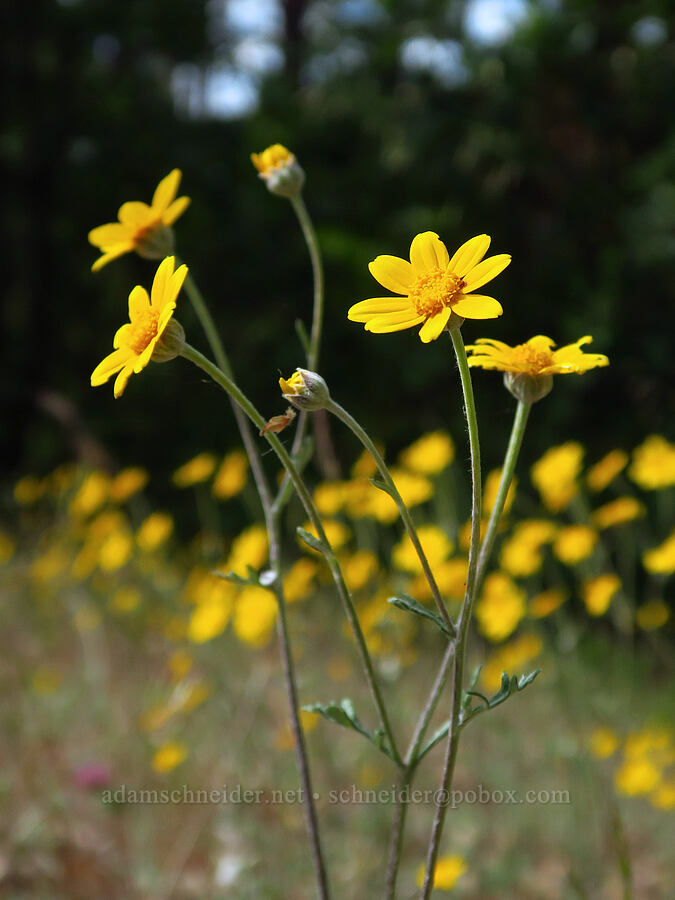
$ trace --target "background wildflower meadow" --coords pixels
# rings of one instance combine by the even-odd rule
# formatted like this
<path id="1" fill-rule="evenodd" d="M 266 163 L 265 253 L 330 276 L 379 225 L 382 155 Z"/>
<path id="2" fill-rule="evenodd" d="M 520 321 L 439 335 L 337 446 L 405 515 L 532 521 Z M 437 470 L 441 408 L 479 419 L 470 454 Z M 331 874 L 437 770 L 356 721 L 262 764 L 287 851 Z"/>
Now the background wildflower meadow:
<path id="1" fill-rule="evenodd" d="M 467 576 L 471 503 L 461 394 L 447 340 L 423 344 L 412 330 L 374 336 L 346 315 L 376 289 L 367 264 L 381 253 L 406 257 L 412 236 L 432 229 L 453 249 L 484 230 L 513 261 L 497 280 L 504 317 L 462 327 L 467 345 L 485 337 L 515 345 L 541 333 L 563 346 L 593 334 L 592 352 L 609 356 L 610 366 L 556 380 L 552 394 L 535 405 L 476 610 L 468 656 L 477 698 L 499 694 L 503 674 L 541 671 L 532 685 L 465 729 L 433 896 L 662 900 L 672 892 L 672 813 L 675 797 L 672 672 L 675 553 L 675 450 L 672 345 L 675 137 L 670 109 L 675 65 L 674 12 L 658 0 L 601 4 L 583 0 L 454 0 L 443 4 L 403 0 L 139 2 L 36 0 L 30 20 L 8 11 L 0 36 L 6 100 L 0 151 L 6 174 L 1 224 L 9 271 L 4 290 L 0 518 L 0 692 L 0 896 L 11 898 L 309 898 L 315 896 L 275 633 L 277 606 L 257 575 L 268 565 L 269 543 L 247 458 L 223 396 L 182 359 L 131 374 L 149 312 L 138 306 L 119 349 L 111 350 L 133 285 L 151 286 L 158 263 L 119 249 L 147 220 L 86 238 L 126 201 L 144 200 L 176 234 L 175 282 L 185 260 L 202 289 L 239 380 L 264 416 L 285 418 L 277 381 L 303 363 L 300 321 L 310 322 L 312 269 L 288 202 L 267 192 L 249 156 L 280 140 L 297 155 L 326 268 L 326 309 L 319 372 L 383 451 L 453 617 L 460 608 Z M 316 428 L 317 451 L 305 475 L 350 591 L 397 726 L 409 731 L 443 653 L 442 635 L 386 600 L 406 594 L 432 609 L 432 593 L 391 497 L 371 485 L 377 469 L 348 430 L 325 417 Z M 302 715 L 336 896 L 380 896 L 396 771 L 360 736 L 304 709 Z M 294 533 L 313 526 L 294 500 L 285 515 L 283 580 L 302 705 L 349 697 L 368 720 L 368 692 L 323 559 Z M 483 459 L 485 520 L 494 505 L 514 404 L 498 373 L 473 368 Z M 402 898 L 421 887 L 432 801 L 412 803 L 399 881 Z M 207 348 L 183 293 L 174 313 L 196 347 Z M 103 381 L 120 360 L 124 395 L 88 384 L 95 366 Z M 436 746 L 416 787 L 436 789 L 443 756 Z M 169 801 L 138 802 L 139 790 L 172 793 Z M 217 801 L 195 802 L 185 792 L 214 791 Z M 109 253 L 109 266 L 92 274 L 97 257 Z M 289 448 L 296 423 L 278 435 Z"/>

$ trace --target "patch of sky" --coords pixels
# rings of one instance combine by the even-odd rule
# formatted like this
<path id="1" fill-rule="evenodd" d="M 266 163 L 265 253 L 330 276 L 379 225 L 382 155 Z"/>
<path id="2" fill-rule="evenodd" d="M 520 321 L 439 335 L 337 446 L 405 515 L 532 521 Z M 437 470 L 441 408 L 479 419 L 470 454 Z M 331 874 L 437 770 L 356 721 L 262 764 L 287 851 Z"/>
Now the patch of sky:
<path id="1" fill-rule="evenodd" d="M 659 44 L 664 42 L 668 36 L 668 30 L 664 20 L 656 16 L 645 16 L 636 21 L 630 29 L 630 34 L 633 41 L 636 45 L 646 46 Z"/>
<path id="2" fill-rule="evenodd" d="M 520 24 L 527 19 L 530 11 L 530 4 L 525 0 L 470 0 L 465 11 L 464 26 L 468 37 L 476 43 L 491 46 L 502 44 L 510 39 Z"/>
<path id="3" fill-rule="evenodd" d="M 464 63 L 462 48 L 458 41 L 448 40 L 441 40 L 428 36 L 416 36 L 406 40 L 400 47 L 400 57 L 402 65 L 410 71 L 427 72 L 435 77 L 444 85 L 449 86 L 461 83 L 467 78 L 467 70 Z"/>

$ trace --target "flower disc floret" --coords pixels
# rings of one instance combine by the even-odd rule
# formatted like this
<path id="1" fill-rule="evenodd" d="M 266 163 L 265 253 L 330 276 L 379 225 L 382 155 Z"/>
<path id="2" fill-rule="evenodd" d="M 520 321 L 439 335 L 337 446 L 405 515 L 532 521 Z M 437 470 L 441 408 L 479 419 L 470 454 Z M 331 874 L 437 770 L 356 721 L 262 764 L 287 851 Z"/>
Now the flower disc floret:
<path id="1" fill-rule="evenodd" d="M 132 373 L 140 373 L 151 360 L 171 320 L 176 307 L 176 300 L 188 271 L 186 266 L 182 265 L 174 272 L 175 257 L 167 257 L 158 267 L 153 283 L 150 298 L 144 287 L 136 286 L 129 295 L 129 323 L 122 326 L 117 332 L 113 341 L 114 352 L 105 358 L 96 368 L 91 376 L 91 386 L 98 386 L 108 381 L 112 375 L 117 374 L 114 389 L 114 397 L 121 397 Z"/>
<path id="2" fill-rule="evenodd" d="M 118 222 L 105 224 L 91 230 L 88 236 L 89 242 L 101 250 L 102 256 L 92 264 L 92 271 L 98 270 L 114 259 L 126 253 L 136 251 L 139 255 L 152 259 L 161 259 L 173 251 L 173 234 L 171 227 L 187 208 L 191 200 L 186 196 L 176 198 L 182 175 L 180 169 L 173 169 L 158 185 L 154 193 L 151 205 L 137 201 L 131 201 L 123 204 L 118 211 Z"/>
<path id="3" fill-rule="evenodd" d="M 421 340 L 426 343 L 436 339 L 446 327 L 454 314 L 457 323 L 466 318 L 479 319 L 493 318 L 502 314 L 502 307 L 494 298 L 472 293 L 497 276 L 512 260 L 507 253 L 483 259 L 492 241 L 488 235 L 479 235 L 464 243 L 451 258 L 445 245 L 434 232 L 424 232 L 413 239 L 410 249 L 410 262 L 394 256 L 380 255 L 369 264 L 370 273 L 386 289 L 401 296 L 372 298 L 355 303 L 348 311 L 348 319 L 364 324 L 366 330 L 375 333 L 387 333 L 402 330 L 422 324 L 419 334 Z"/>

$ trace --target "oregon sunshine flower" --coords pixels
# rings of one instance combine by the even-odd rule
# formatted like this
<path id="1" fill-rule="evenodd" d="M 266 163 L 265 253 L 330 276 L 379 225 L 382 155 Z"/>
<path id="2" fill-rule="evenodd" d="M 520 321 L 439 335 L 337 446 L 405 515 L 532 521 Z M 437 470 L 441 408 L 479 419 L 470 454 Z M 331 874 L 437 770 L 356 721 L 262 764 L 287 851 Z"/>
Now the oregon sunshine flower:
<path id="1" fill-rule="evenodd" d="M 365 324 L 365 329 L 374 333 L 387 333 L 406 329 L 423 323 L 419 333 L 420 339 L 426 343 L 438 338 L 453 313 L 462 318 L 483 319 L 498 317 L 503 312 L 500 303 L 494 298 L 472 293 L 501 273 L 512 260 L 509 254 L 501 254 L 484 259 L 491 242 L 489 235 L 479 235 L 464 243 L 450 259 L 445 245 L 434 232 L 425 232 L 414 237 L 410 249 L 410 262 L 393 256 L 380 255 L 369 264 L 370 273 L 386 289 L 403 296 L 366 299 L 355 304 L 348 310 L 348 319 Z"/>
<path id="2" fill-rule="evenodd" d="M 150 206 L 141 201 L 130 201 L 123 204 L 118 211 L 118 222 L 105 224 L 92 229 L 88 236 L 89 242 L 100 249 L 103 255 L 92 264 L 92 271 L 97 271 L 109 262 L 126 253 L 134 251 L 147 258 L 160 259 L 173 250 L 173 235 L 169 227 L 186 211 L 191 199 L 186 196 L 176 197 L 182 174 L 179 169 L 174 169 L 157 186 Z"/>
<path id="3" fill-rule="evenodd" d="M 270 146 L 260 153 L 251 153 L 251 160 L 270 192 L 288 198 L 296 196 L 302 189 L 305 179 L 305 175 L 294 154 L 282 145 L 278 143 Z"/>
<path id="4" fill-rule="evenodd" d="M 186 266 L 182 265 L 174 272 L 174 257 L 168 257 L 161 262 L 154 277 L 150 299 L 146 290 L 140 286 L 134 287 L 129 296 L 129 322 L 118 329 L 113 341 L 114 352 L 106 357 L 95 369 L 91 376 L 91 386 L 98 386 L 107 382 L 112 375 L 118 373 L 114 387 L 114 397 L 120 398 L 132 373 L 140 373 L 148 364 L 172 318 L 176 305 L 176 300 L 188 271 Z"/>

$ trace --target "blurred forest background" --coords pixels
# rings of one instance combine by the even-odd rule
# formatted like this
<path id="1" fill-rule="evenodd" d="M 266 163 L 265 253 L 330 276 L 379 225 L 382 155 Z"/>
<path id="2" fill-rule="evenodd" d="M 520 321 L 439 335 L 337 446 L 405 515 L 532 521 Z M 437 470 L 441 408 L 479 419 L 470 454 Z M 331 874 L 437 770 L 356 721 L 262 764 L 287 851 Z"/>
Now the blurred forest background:
<path id="1" fill-rule="evenodd" d="M 366 263 L 380 252 L 406 256 L 412 235 L 431 228 L 453 247 L 483 230 L 493 235 L 493 251 L 513 253 L 514 262 L 498 285 L 504 318 L 465 326 L 465 341 L 484 335 L 518 343 L 539 332 L 566 344 L 589 332 L 613 365 L 590 378 L 566 380 L 536 412 L 524 464 L 555 442 L 577 438 L 595 459 L 616 444 L 631 448 L 654 430 L 667 434 L 675 416 L 672 337 L 675 239 L 674 10 L 670 0 L 141 0 L 32 0 L 28 16 L 18 3 L 3 4 L 1 35 L 5 117 L 0 137 L 3 195 L 1 215 L 6 276 L 3 291 L 2 449 L 10 475 L 45 472 L 98 442 L 118 465 L 138 464 L 169 472 L 208 442 L 219 452 L 238 443 L 231 419 L 202 424 L 213 388 L 184 390 L 200 378 L 181 361 L 150 371 L 117 402 L 109 390 L 92 391 L 88 379 L 126 315 L 127 295 L 134 284 L 150 285 L 156 264 L 128 255 L 95 275 L 89 269 L 98 252 L 86 242 L 88 229 L 112 220 L 124 200 L 149 200 L 159 179 L 178 166 L 193 204 L 177 225 L 178 248 L 209 300 L 241 383 L 267 416 L 282 412 L 276 381 L 280 371 L 287 376 L 302 358 L 293 322 L 311 312 L 311 274 L 302 238 L 288 203 L 267 193 L 248 156 L 279 140 L 295 151 L 307 173 L 305 197 L 318 229 L 327 269 L 326 337 L 320 366 L 335 396 L 395 452 L 425 429 L 446 426 L 461 438 L 459 390 L 446 341 L 424 347 L 412 332 L 376 338 L 346 319 L 348 305 L 375 293 Z M 500 461 L 513 403 L 495 376 L 477 374 L 486 467 Z M 179 315 L 193 344 L 206 346 L 187 302 Z"/>

